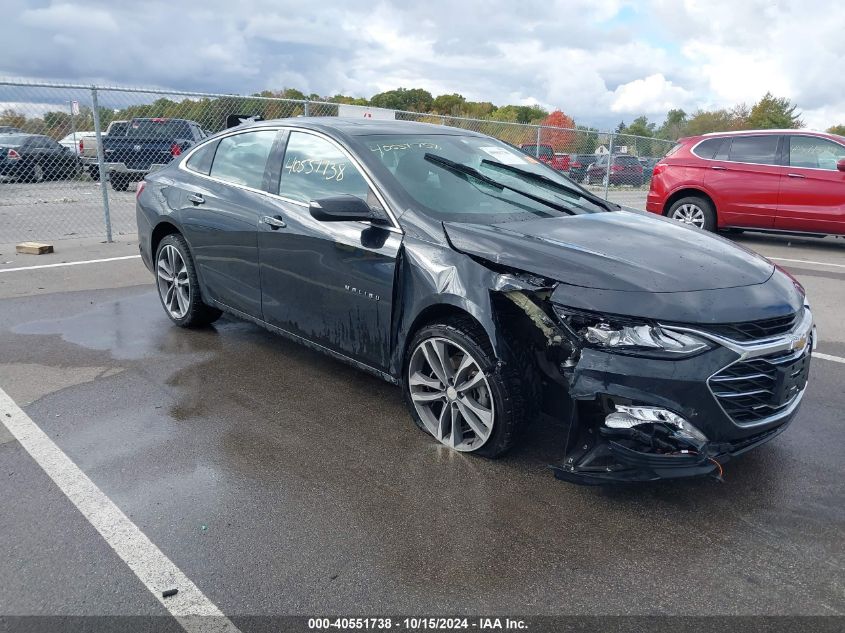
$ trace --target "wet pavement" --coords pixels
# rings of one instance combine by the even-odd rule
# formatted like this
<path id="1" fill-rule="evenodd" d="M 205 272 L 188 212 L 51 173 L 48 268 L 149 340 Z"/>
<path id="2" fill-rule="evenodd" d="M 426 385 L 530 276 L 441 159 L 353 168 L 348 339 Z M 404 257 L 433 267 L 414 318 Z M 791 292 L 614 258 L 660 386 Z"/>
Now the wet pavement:
<path id="1" fill-rule="evenodd" d="M 414 427 L 397 388 L 249 324 L 225 318 L 204 331 L 179 330 L 166 319 L 143 265 L 134 259 L 118 277 L 95 266 L 63 285 L 23 297 L 15 285 L 0 302 L 0 385 L 80 468 L 226 615 L 322 614 L 845 614 L 843 586 L 845 507 L 845 364 L 816 359 L 805 403 L 791 428 L 777 439 L 726 467 L 725 484 L 711 479 L 610 488 L 582 488 L 554 480 L 547 466 L 561 457 L 562 428 L 549 420 L 535 423 L 515 450 L 495 462 L 449 452 Z M 160 605 L 6 431 L 0 432 L 0 561 L 0 614 L 164 614 Z M 748 237 L 746 245 L 784 257 L 840 263 L 843 267 L 799 264 L 794 271 L 808 287 L 822 328 L 819 352 L 843 353 L 845 246 L 804 243 L 788 248 L 781 242 Z M 88 290 L 97 274 L 104 280 L 101 289 Z"/>

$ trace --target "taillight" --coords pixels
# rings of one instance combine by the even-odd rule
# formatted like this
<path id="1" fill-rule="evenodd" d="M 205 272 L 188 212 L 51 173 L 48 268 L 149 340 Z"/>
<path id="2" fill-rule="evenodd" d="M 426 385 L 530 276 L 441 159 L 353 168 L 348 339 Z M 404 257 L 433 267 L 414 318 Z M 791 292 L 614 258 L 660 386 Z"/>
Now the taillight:
<path id="1" fill-rule="evenodd" d="M 653 171 L 653 176 L 657 176 L 661 174 L 665 169 L 667 165 L 664 163 L 657 163 L 654 168 Z"/>
<path id="2" fill-rule="evenodd" d="M 137 183 L 136 195 L 136 199 L 139 198 L 141 194 L 145 187 L 146 183 L 143 179 Z"/>
<path id="3" fill-rule="evenodd" d="M 181 155 L 182 151 L 182 147 L 179 144 L 175 143 L 171 145 L 170 152 L 172 157 L 176 157 Z"/>
<path id="4" fill-rule="evenodd" d="M 82 152 L 84 148 L 84 144 L 83 139 L 80 139 L 79 142 L 79 150 L 80 154 Z"/>
<path id="5" fill-rule="evenodd" d="M 582 167 L 582 164 L 578 162 L 570 163 L 571 167 L 578 168 Z"/>
<path id="6" fill-rule="evenodd" d="M 12 160 L 17 160 L 21 158 L 20 154 L 15 150 L 13 149 L 9 149 L 7 153 L 7 159 Z"/>
<path id="7" fill-rule="evenodd" d="M 623 165 L 615 164 L 611 166 L 611 171 L 615 171 L 614 172 L 620 171 L 624 169 Z"/>

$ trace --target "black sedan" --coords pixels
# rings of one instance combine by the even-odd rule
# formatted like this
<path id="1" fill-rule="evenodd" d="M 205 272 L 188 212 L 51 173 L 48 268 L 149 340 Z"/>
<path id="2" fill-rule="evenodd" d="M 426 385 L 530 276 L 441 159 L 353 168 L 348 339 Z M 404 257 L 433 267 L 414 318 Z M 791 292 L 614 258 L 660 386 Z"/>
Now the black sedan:
<path id="1" fill-rule="evenodd" d="M 800 284 L 769 261 L 723 239 L 666 219 L 608 204 L 532 158 L 495 139 L 460 129 L 408 122 L 297 118 L 238 126 L 206 140 L 168 166 L 147 176 L 138 193 L 137 216 L 142 258 L 155 275 L 163 310 L 179 326 L 207 326 L 225 313 L 248 320 L 400 385 L 417 426 L 452 449 L 494 458 L 510 448 L 528 422 L 544 413 L 566 423 L 557 476 L 576 482 L 638 481 L 719 473 L 725 461 L 774 437 L 792 420 L 805 393 L 812 347 L 813 318 Z"/>
<path id="2" fill-rule="evenodd" d="M 79 175 L 81 167 L 76 153 L 47 136 L 30 134 L 0 134 L 0 176 L 5 176 L 13 179 L 34 182 L 49 179 L 73 178 Z"/>

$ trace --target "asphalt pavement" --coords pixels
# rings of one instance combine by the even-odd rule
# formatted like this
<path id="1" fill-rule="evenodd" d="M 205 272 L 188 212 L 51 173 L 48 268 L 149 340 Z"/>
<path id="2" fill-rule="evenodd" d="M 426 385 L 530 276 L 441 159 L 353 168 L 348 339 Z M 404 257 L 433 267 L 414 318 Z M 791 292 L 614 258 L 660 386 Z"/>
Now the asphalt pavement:
<path id="1" fill-rule="evenodd" d="M 500 614 L 541 615 L 845 615 L 845 459 L 845 326 L 845 240 L 784 238 L 745 234 L 736 241 L 775 259 L 806 285 L 819 326 L 819 343 L 806 400 L 791 427 L 777 439 L 726 467 L 724 484 L 712 479 L 588 489 L 556 481 L 547 466 L 561 459 L 563 428 L 552 422 L 535 423 L 515 450 L 496 462 L 450 452 L 414 427 L 396 388 L 250 324 L 226 318 L 204 331 L 183 331 L 168 322 L 134 244 L 59 243 L 56 255 L 26 258 L 0 246 L 0 387 L 69 459 L 68 471 L 81 473 L 242 631 L 253 630 L 248 615 Z M 174 628 L 165 601 L 157 597 L 97 524 L 79 511 L 24 446 L 0 424 L 0 575 L 0 615 L 160 615 L 161 629 Z M 109 260 L 71 266 L 41 267 L 86 259 Z"/>

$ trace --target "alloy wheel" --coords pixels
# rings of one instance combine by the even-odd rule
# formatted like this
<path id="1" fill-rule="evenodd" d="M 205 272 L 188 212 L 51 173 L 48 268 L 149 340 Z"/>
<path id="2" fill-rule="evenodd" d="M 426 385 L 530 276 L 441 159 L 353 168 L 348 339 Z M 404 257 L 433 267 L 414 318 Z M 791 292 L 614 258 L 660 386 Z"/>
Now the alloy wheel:
<path id="1" fill-rule="evenodd" d="M 43 168 L 40 163 L 36 163 L 32 169 L 32 177 L 35 182 L 40 182 L 44 180 L 45 173 Z"/>
<path id="2" fill-rule="evenodd" d="M 164 306 L 171 316 L 176 319 L 182 319 L 187 314 L 190 304 L 191 293 L 190 282 L 186 264 L 180 252 L 173 246 L 169 244 L 163 247 L 158 256 L 157 267 L 157 285 Z"/>
<path id="3" fill-rule="evenodd" d="M 672 213 L 671 218 L 683 223 L 694 226 L 698 228 L 703 228 L 705 224 L 705 215 L 703 210 L 697 205 L 690 203 L 686 203 L 676 208 Z"/>
<path id="4" fill-rule="evenodd" d="M 486 443 L 491 435 L 495 418 L 493 401 L 490 386 L 479 364 L 467 350 L 447 338 L 432 337 L 421 342 L 412 353 L 408 369 L 408 385 L 411 398 L 417 413 L 428 431 L 442 443 L 458 451 L 475 451 Z"/>

